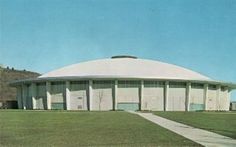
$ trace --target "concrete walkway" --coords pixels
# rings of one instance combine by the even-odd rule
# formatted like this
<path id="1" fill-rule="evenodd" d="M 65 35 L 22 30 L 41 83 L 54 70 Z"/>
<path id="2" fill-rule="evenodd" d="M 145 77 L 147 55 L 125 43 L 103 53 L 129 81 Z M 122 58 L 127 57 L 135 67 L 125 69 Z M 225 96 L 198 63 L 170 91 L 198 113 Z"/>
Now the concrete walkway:
<path id="1" fill-rule="evenodd" d="M 142 117 L 165 128 L 182 136 L 191 140 L 204 146 L 217 147 L 227 146 L 228 147 L 236 147 L 236 140 L 225 136 L 220 135 L 215 133 L 200 129 L 196 128 L 169 120 L 158 116 L 151 113 L 149 113 L 133 112 L 129 111 L 130 113 L 137 114 Z"/>

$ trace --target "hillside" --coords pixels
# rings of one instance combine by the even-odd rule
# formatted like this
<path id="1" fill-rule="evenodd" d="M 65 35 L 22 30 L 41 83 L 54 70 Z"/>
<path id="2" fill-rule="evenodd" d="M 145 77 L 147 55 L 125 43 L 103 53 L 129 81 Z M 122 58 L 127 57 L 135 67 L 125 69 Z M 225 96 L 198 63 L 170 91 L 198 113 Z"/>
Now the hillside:
<path id="1" fill-rule="evenodd" d="M 38 76 L 41 74 L 34 72 L 32 72 L 24 70 L 15 70 L 14 68 L 10 69 L 8 68 L 4 68 L 0 67 L 0 107 L 3 107 L 7 105 L 7 101 L 16 101 L 16 88 L 12 87 L 10 87 L 8 83 L 12 81 L 22 79 L 33 78 Z M 1 106 L 2 105 L 4 106 Z"/>

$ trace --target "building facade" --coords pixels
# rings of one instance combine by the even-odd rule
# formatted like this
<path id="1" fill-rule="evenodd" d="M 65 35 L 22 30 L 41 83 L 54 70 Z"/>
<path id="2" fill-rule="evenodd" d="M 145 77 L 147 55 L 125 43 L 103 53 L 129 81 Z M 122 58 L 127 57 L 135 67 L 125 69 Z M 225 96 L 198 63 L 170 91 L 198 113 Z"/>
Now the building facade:
<path id="1" fill-rule="evenodd" d="M 230 104 L 230 110 L 232 111 L 236 111 L 236 101 L 232 101 Z"/>
<path id="2" fill-rule="evenodd" d="M 30 79 L 22 81 L 16 81 L 11 84 L 17 88 L 17 97 L 19 109 L 43 109 L 84 110 L 97 111 L 120 110 L 140 110 L 163 111 L 192 111 L 207 110 L 228 111 L 230 104 L 230 91 L 235 88 L 235 84 L 215 81 L 198 73 L 182 67 L 157 61 L 147 60 L 129 56 L 116 56 L 109 59 L 104 59 L 85 62 L 68 66 L 45 74 L 35 79 Z"/>

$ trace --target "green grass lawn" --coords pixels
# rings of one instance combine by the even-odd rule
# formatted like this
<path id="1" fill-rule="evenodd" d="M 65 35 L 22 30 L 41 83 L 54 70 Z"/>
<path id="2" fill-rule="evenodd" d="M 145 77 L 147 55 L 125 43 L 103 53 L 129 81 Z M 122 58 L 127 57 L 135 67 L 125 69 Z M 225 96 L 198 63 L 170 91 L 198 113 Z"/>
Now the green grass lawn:
<path id="1" fill-rule="evenodd" d="M 236 139 L 236 112 L 154 112 L 154 114 L 185 124 L 198 128 L 206 129 L 207 130 L 220 134 Z"/>
<path id="2" fill-rule="evenodd" d="M 2 110 L 0 113 L 0 146 L 76 146 L 158 146 L 201 146 L 193 142 L 154 124 L 136 115 L 125 112 L 76 112 L 54 111 L 16 111 Z"/>

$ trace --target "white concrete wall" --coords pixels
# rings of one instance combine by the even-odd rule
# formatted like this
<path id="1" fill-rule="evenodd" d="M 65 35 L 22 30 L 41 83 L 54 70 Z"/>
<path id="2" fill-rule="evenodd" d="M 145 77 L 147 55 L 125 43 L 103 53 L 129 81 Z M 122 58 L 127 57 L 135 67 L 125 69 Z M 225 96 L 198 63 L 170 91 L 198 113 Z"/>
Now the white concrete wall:
<path id="1" fill-rule="evenodd" d="M 208 90 L 207 106 L 207 110 L 217 110 L 217 92 L 216 89 L 217 91 L 216 87 L 212 87 L 212 85 L 209 85 Z"/>
<path id="2" fill-rule="evenodd" d="M 205 86 L 197 87 L 192 83 L 190 87 L 190 93 L 187 93 L 187 87 L 186 83 L 180 82 L 168 82 L 167 86 L 165 86 L 165 82 L 162 82 L 162 84 L 152 84 L 156 81 L 143 81 L 143 86 L 141 89 L 141 81 L 117 81 L 117 85 L 115 87 L 115 81 L 95 81 L 91 81 L 91 101 L 89 104 L 89 81 L 81 81 L 76 83 L 70 82 L 69 87 L 69 93 L 70 98 L 69 105 L 71 110 L 88 110 L 90 105 L 92 110 L 112 110 L 113 108 L 117 108 L 117 104 L 131 103 L 132 104 L 139 104 L 141 100 L 141 110 L 164 111 L 164 105 L 165 95 L 167 97 L 166 101 L 166 105 L 167 111 L 185 111 L 187 97 L 188 94 L 189 100 L 189 104 L 193 104 L 206 105 L 206 110 L 229 110 L 230 92 L 228 88 L 223 86 L 217 85 L 205 84 Z M 32 84 L 28 85 L 22 85 L 17 88 L 17 99 L 19 108 L 28 109 L 32 109 L 32 97 L 34 97 L 34 109 L 47 109 L 51 104 L 58 103 L 63 103 L 64 110 L 66 107 L 66 96 L 65 82 L 47 82 L 48 87 L 46 83 L 36 83 L 36 92 L 37 93 L 33 94 L 34 90 L 33 89 Z M 165 87 L 169 88 L 168 89 L 165 94 Z M 49 103 L 47 103 L 47 97 L 49 97 Z M 204 88 L 208 90 L 206 92 Z"/>
<path id="3" fill-rule="evenodd" d="M 113 92 L 112 94 L 113 88 L 113 81 L 93 81 L 93 91 L 92 106 L 92 110 L 112 110 L 113 108 Z"/>
<path id="4" fill-rule="evenodd" d="M 221 87 L 220 94 L 220 105 L 219 103 L 220 110 L 224 111 L 228 111 L 229 109 L 230 103 L 230 99 L 228 97 L 228 88 L 226 87 Z"/>
<path id="5" fill-rule="evenodd" d="M 185 107 L 186 93 L 186 85 L 178 85 L 182 83 L 175 83 L 171 82 L 169 83 L 170 85 L 169 90 L 168 107 L 168 111 L 185 111 Z"/>
<path id="6" fill-rule="evenodd" d="M 70 110 L 88 110 L 88 82 L 84 81 L 79 81 L 77 82 L 71 82 L 70 85 Z"/>
<path id="7" fill-rule="evenodd" d="M 140 82 L 136 81 L 131 81 L 131 83 L 131 84 L 128 83 L 129 81 L 125 84 L 123 82 L 125 81 L 118 81 L 118 88 L 117 99 L 117 103 L 139 103 L 139 92 Z"/>
<path id="8" fill-rule="evenodd" d="M 234 103 L 236 102 L 232 103 L 231 109 L 235 111 L 236 109 L 236 103 Z"/>
<path id="9" fill-rule="evenodd" d="M 144 80 L 143 98 L 142 101 L 141 109 L 144 110 L 161 111 L 165 110 L 164 109 L 164 83 L 160 84 L 162 83 L 154 82 L 153 84 L 149 82 L 145 82 Z"/>
<path id="10" fill-rule="evenodd" d="M 59 83 L 55 82 L 57 83 L 52 82 L 51 85 L 51 101 L 52 103 L 57 102 L 55 103 L 60 102 L 64 102 L 65 85 L 63 83 Z"/>
<path id="11" fill-rule="evenodd" d="M 191 86 L 190 100 L 189 111 L 205 110 L 205 94 L 204 85 L 202 84 L 192 83 Z"/>
<path id="12" fill-rule="evenodd" d="M 190 103 L 199 104 L 204 104 L 204 87 L 203 83 L 202 85 L 194 85 L 194 83 L 191 87 L 191 94 L 190 98 L 191 96 L 190 101 Z"/>

